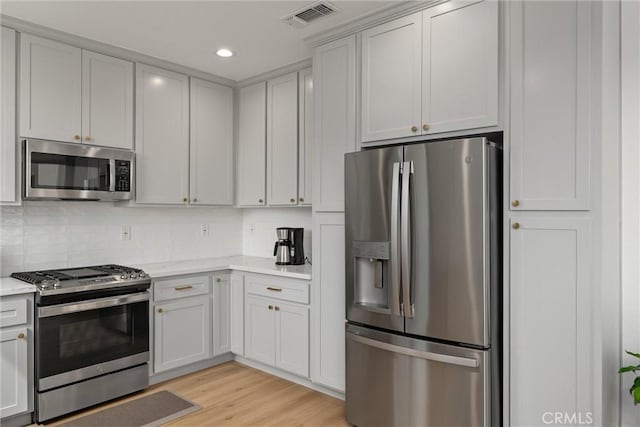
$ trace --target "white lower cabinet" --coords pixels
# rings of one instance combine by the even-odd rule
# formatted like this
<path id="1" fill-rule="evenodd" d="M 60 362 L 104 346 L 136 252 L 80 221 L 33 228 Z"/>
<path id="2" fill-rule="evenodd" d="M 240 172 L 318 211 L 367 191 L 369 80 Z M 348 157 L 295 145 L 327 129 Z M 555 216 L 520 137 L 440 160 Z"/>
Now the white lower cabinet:
<path id="1" fill-rule="evenodd" d="M 260 296 L 260 283 L 262 283 L 260 276 L 252 277 L 248 281 L 255 286 L 246 286 L 245 305 L 245 357 L 303 377 L 309 377 L 309 305 L 284 300 L 290 294 L 286 291 L 297 285 L 280 278 L 282 285 L 278 285 L 278 279 L 271 279 L 268 288 L 275 296 L 271 297 Z M 306 294 L 304 300 L 308 301 L 308 286 L 306 282 L 299 282 L 301 292 Z"/>
<path id="2" fill-rule="evenodd" d="M 513 426 L 544 425 L 549 413 L 578 414 L 584 419 L 594 408 L 594 373 L 592 363 L 593 344 L 592 325 L 594 321 L 592 303 L 590 221 L 588 217 L 575 218 L 561 215 L 535 217 L 522 215 L 513 218 L 511 223 L 510 322 L 511 335 L 509 344 L 510 364 L 510 421 Z"/>
<path id="3" fill-rule="evenodd" d="M 156 303 L 154 317 L 154 372 L 156 373 L 183 366 L 195 362 L 206 359 L 210 357 L 211 317 L 210 298 L 208 294 Z"/>
<path id="4" fill-rule="evenodd" d="M 231 318 L 230 314 L 231 310 L 231 283 L 229 275 L 224 275 L 220 276 L 214 276 L 213 285 L 213 311 L 212 315 L 213 321 L 213 356 L 224 354 L 231 351 Z"/>
<path id="5" fill-rule="evenodd" d="M 231 353 L 242 356 L 244 355 L 244 274 L 233 272 L 230 278 L 231 283 L 230 288 L 230 329 Z"/>
<path id="6" fill-rule="evenodd" d="M 33 300 L 31 294 L 7 296 L 0 298 L 0 419 L 0 424 L 4 424 L 4 419 L 11 416 L 29 413 L 33 408 L 33 313 Z"/>

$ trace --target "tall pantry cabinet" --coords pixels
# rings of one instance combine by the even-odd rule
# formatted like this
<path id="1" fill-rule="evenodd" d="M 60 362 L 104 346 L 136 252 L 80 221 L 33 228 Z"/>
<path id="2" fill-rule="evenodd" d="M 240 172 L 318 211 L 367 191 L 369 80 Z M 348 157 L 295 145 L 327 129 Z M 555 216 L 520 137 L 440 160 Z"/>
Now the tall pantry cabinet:
<path id="1" fill-rule="evenodd" d="M 312 320 L 312 363 L 311 378 L 316 383 L 343 392 L 345 384 L 345 349 L 344 322 L 345 318 L 344 221 L 344 153 L 355 151 L 356 101 L 356 36 L 352 35 L 321 46 L 315 50 L 313 67 L 314 101 L 314 144 L 313 227 L 313 251 L 314 255 L 312 288 L 314 309 Z"/>
<path id="2" fill-rule="evenodd" d="M 593 252 L 591 242 L 595 229 L 591 212 L 591 175 L 592 137 L 595 133 L 592 117 L 592 94 L 596 79 L 591 65 L 594 52 L 592 15 L 597 9 L 597 3 L 576 0 L 556 2 L 508 2 L 508 46 L 510 85 L 510 120 L 509 125 L 510 165 L 508 203 L 510 211 L 508 217 L 510 251 L 509 258 L 509 308 L 508 365 L 508 392 L 511 426 L 542 425 L 544 414 L 549 411 L 580 415 L 584 420 L 589 412 L 597 421 L 598 413 L 593 381 L 598 374 L 592 357 L 594 346 Z"/>

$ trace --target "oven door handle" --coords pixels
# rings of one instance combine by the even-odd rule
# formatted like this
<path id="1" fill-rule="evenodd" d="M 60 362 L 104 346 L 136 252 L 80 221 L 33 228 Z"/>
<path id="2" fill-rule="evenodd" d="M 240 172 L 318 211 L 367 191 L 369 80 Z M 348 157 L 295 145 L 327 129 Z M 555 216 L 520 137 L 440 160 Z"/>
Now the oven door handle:
<path id="1" fill-rule="evenodd" d="M 87 301 L 69 303 L 42 307 L 38 308 L 38 317 L 41 318 L 66 314 L 97 309 L 128 304 L 138 302 L 151 300 L 148 292 L 139 293 L 95 299 Z"/>

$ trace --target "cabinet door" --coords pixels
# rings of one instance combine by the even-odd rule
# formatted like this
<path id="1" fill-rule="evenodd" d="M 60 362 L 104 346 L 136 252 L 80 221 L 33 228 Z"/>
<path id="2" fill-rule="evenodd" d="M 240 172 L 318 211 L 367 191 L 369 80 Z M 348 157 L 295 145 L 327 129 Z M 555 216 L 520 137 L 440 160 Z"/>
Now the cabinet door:
<path id="1" fill-rule="evenodd" d="M 266 82 L 256 84 L 239 89 L 238 143 L 237 153 L 238 177 L 238 185 L 237 202 L 238 206 L 265 206 L 266 194 Z"/>
<path id="2" fill-rule="evenodd" d="M 136 73 L 136 202 L 143 203 L 184 204 L 188 203 L 189 98 L 188 76 L 142 64 L 137 64 Z"/>
<path id="3" fill-rule="evenodd" d="M 231 352 L 231 331 L 230 324 L 231 300 L 230 296 L 231 286 L 230 280 L 228 276 L 214 277 L 213 290 L 214 307 L 213 320 L 213 355 L 215 356 L 226 353 Z"/>
<path id="4" fill-rule="evenodd" d="M 576 0 L 552 2 L 510 2 L 510 64 L 511 176 L 510 185 L 511 199 L 517 210 L 588 210 L 590 202 L 590 143 L 591 17 L 592 3 Z"/>
<path id="5" fill-rule="evenodd" d="M 422 133 L 432 133 L 453 131 L 498 125 L 498 1 L 484 0 L 475 3 L 454 1 L 428 9 L 423 12 L 422 75 Z"/>
<path id="6" fill-rule="evenodd" d="M 20 136 L 70 142 L 80 142 L 81 130 L 81 70 L 82 66 L 81 49 L 64 44 L 23 33 L 20 37 L 21 48 L 20 61 Z"/>
<path id="7" fill-rule="evenodd" d="M 345 275 L 344 265 L 345 255 L 344 247 L 345 237 L 344 214 L 314 214 L 313 245 L 314 260 L 313 265 L 313 281 L 312 285 L 314 310 L 313 326 L 314 350 L 312 377 L 312 381 L 344 392 L 345 382 Z"/>
<path id="8" fill-rule="evenodd" d="M 21 328 L 19 329 L 6 329 L 0 330 L 0 378 L 2 378 L 0 389 L 0 417 L 2 418 L 28 411 L 29 396 L 28 353 L 28 328 Z"/>
<path id="9" fill-rule="evenodd" d="M 313 68 L 314 96 L 314 130 L 315 134 L 314 147 L 314 193 L 313 205 L 315 211 L 344 211 L 344 153 L 355 151 L 355 36 L 350 36 L 319 47 L 315 50 Z"/>
<path id="10" fill-rule="evenodd" d="M 312 167 L 313 145 L 313 89 L 312 68 L 308 68 L 300 71 L 299 76 L 299 101 L 298 105 L 299 111 L 299 134 L 298 175 L 298 203 L 301 205 L 311 205 L 312 197 Z"/>
<path id="11" fill-rule="evenodd" d="M 247 295 L 245 298 L 245 357 L 273 366 L 275 363 L 275 312 L 274 308 L 275 304 L 273 301 Z"/>
<path id="12" fill-rule="evenodd" d="M 82 50 L 82 134 L 84 142 L 97 145 L 128 149 L 133 149 L 133 90 L 134 70 L 133 63 L 123 60 L 89 51 Z"/>
<path id="13" fill-rule="evenodd" d="M 297 205 L 298 151 L 298 74 L 294 72 L 267 82 L 267 200 L 269 205 L 278 206 Z"/>
<path id="14" fill-rule="evenodd" d="M 416 13 L 370 29 L 362 32 L 362 71 L 361 142 L 412 136 L 420 133 L 421 109 L 421 13 Z"/>
<path id="15" fill-rule="evenodd" d="M 210 349 L 211 326 L 210 311 L 210 299 L 208 295 L 175 300 L 164 303 L 155 304 L 154 323 L 154 372 L 160 372 L 186 365 L 209 357 Z"/>
<path id="16" fill-rule="evenodd" d="M 0 112 L 1 116 L 0 145 L 0 202 L 16 203 L 19 199 L 19 190 L 16 166 L 18 162 L 16 154 L 16 90 L 16 32 L 10 28 L 1 27 L 1 41 L 2 45 L 0 66 L 1 102 Z"/>
<path id="17" fill-rule="evenodd" d="M 200 205 L 233 205 L 233 88 L 197 79 L 192 77 L 191 81 L 190 138 L 190 198 L 192 203 Z"/>
<path id="18" fill-rule="evenodd" d="M 276 315 L 276 322 L 275 320 L 276 333 L 275 366 L 280 369 L 305 377 L 309 377 L 309 307 L 279 302 L 275 305 Z"/>
<path id="19" fill-rule="evenodd" d="M 242 357 L 244 353 L 244 275 L 235 273 L 231 275 L 230 304 L 231 311 L 230 315 L 231 331 L 231 352 Z"/>
<path id="20" fill-rule="evenodd" d="M 593 410 L 593 372 L 591 364 L 593 312 L 592 306 L 590 220 L 552 217 L 532 218 L 522 216 L 513 219 L 511 232 L 510 325 L 510 391 L 511 425 L 517 426 L 540 425 L 544 413 L 550 411 L 571 414 L 585 414 Z"/>

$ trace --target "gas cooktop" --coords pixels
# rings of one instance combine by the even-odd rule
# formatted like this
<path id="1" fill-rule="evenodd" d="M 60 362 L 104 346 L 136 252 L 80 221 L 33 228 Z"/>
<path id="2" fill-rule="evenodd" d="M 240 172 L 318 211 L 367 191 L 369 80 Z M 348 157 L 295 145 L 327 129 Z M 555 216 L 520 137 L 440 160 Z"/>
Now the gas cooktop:
<path id="1" fill-rule="evenodd" d="M 111 264 L 106 265 L 50 270 L 12 273 L 11 277 L 37 286 L 41 295 L 78 292 L 103 289 L 151 282 L 144 270 L 118 265 Z"/>

